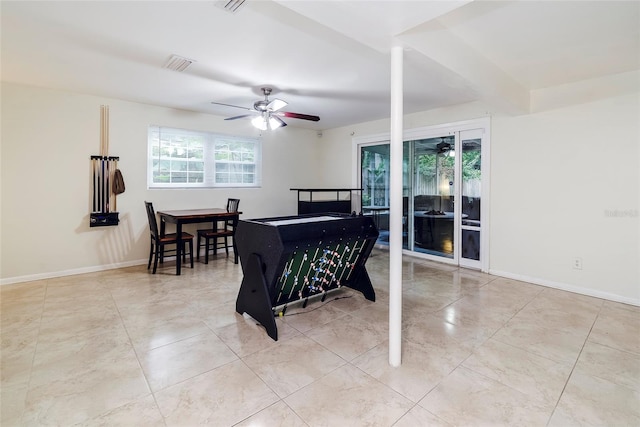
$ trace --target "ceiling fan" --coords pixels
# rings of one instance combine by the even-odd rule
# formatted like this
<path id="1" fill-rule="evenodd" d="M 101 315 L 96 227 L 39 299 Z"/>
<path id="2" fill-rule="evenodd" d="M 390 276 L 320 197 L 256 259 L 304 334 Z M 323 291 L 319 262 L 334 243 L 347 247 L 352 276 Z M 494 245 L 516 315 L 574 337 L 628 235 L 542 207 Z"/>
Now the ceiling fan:
<path id="1" fill-rule="evenodd" d="M 442 141 L 436 145 L 437 152 L 438 154 L 442 154 L 449 153 L 449 152 L 451 149 L 451 144 L 442 139 Z"/>
<path id="2" fill-rule="evenodd" d="M 288 125 L 280 117 L 292 118 L 313 121 L 317 121 L 321 120 L 318 116 L 291 112 L 279 111 L 289 103 L 279 99 L 269 100 L 269 96 L 272 92 L 272 88 L 268 87 L 261 88 L 264 95 L 264 100 L 260 100 L 255 102 L 252 108 L 243 107 L 234 105 L 215 102 L 211 102 L 212 104 L 244 109 L 251 113 L 227 118 L 224 120 L 234 120 L 247 117 L 255 116 L 251 121 L 254 126 L 260 130 L 275 129 Z"/>
<path id="3" fill-rule="evenodd" d="M 452 146 L 452 137 L 441 137 L 439 142 L 436 146 L 437 154 L 442 154 L 450 156 L 453 156 L 454 153 L 452 151 L 453 147 Z"/>

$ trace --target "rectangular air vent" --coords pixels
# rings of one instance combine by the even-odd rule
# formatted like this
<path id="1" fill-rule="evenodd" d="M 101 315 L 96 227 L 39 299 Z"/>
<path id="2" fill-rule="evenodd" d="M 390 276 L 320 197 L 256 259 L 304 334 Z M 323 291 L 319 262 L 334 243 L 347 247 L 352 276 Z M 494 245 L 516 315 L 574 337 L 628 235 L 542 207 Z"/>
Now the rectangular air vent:
<path id="1" fill-rule="evenodd" d="M 237 12 L 240 7 L 244 4 L 246 0 L 218 0 L 215 2 L 216 6 L 217 6 L 223 9 L 232 13 L 233 13 Z"/>
<path id="2" fill-rule="evenodd" d="M 168 69 L 180 72 L 184 71 L 187 68 L 195 61 L 193 60 L 178 56 L 179 55 L 172 55 L 167 62 L 164 67 Z"/>

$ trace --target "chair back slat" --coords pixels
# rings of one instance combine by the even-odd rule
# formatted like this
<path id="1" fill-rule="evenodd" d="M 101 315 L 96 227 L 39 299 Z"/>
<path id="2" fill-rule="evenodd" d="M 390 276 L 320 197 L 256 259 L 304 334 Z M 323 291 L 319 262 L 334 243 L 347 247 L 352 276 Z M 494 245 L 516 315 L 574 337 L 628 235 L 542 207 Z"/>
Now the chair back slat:
<path id="1" fill-rule="evenodd" d="M 151 202 L 145 202 L 145 206 L 146 208 L 151 236 L 152 238 L 158 240 L 159 236 L 157 221 L 155 213 L 153 206 Z"/>
<path id="2" fill-rule="evenodd" d="M 227 212 L 237 212 L 238 210 L 240 199 L 230 198 L 229 197 L 227 204 Z"/>
<path id="3" fill-rule="evenodd" d="M 238 212 L 239 205 L 240 199 L 232 198 L 228 198 L 227 207 L 227 212 Z M 225 220 L 225 228 L 229 229 L 229 228 L 235 232 L 235 228 L 237 225 L 238 216 L 235 216 Z"/>

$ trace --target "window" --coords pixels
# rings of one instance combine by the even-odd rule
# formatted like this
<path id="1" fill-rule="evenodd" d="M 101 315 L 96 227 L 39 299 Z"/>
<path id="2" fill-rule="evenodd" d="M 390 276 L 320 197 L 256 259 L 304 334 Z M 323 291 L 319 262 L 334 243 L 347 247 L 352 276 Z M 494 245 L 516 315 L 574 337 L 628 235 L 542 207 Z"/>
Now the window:
<path id="1" fill-rule="evenodd" d="M 148 188 L 177 188 L 238 187 L 258 187 L 261 183 L 260 165 L 261 161 L 261 145 L 259 139 L 246 138 L 173 128 L 150 126 L 148 132 Z"/>

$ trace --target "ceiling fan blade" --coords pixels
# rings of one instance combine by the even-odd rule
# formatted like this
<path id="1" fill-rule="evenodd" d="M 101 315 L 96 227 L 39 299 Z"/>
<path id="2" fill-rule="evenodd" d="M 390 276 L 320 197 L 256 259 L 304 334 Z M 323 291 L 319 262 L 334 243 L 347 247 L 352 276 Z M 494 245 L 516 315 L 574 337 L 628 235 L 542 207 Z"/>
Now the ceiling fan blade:
<path id="1" fill-rule="evenodd" d="M 253 114 L 244 114 L 246 115 L 242 115 L 226 118 L 223 120 L 234 120 L 253 116 Z"/>
<path id="2" fill-rule="evenodd" d="M 320 120 L 319 116 L 305 114 L 290 112 L 278 112 L 274 114 L 276 114 L 283 117 L 300 119 L 314 121 L 318 121 Z"/>
<path id="3" fill-rule="evenodd" d="M 284 127 L 288 125 L 281 119 L 275 115 L 274 116 L 272 113 L 271 118 L 279 123 L 279 126 L 277 127 Z"/>
<path id="4" fill-rule="evenodd" d="M 255 111 L 251 108 L 250 108 L 239 106 L 228 104 L 216 102 L 211 102 L 211 104 L 225 106 L 229 107 L 238 108 L 250 111 Z"/>
<path id="5" fill-rule="evenodd" d="M 274 99 L 267 105 L 267 109 L 268 109 L 274 112 L 288 105 L 288 103 L 282 100 L 278 99 Z"/>

